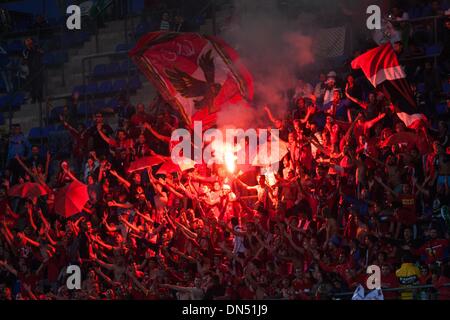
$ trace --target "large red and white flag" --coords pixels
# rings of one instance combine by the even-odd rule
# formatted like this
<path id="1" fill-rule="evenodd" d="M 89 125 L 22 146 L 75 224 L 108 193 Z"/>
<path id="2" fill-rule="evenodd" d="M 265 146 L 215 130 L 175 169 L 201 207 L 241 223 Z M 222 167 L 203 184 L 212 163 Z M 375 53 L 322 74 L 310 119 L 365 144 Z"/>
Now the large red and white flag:
<path id="1" fill-rule="evenodd" d="M 396 107 L 397 115 L 405 124 L 408 128 L 417 128 L 422 124 L 427 122 L 426 116 L 418 111 L 417 105 L 411 88 L 406 78 L 406 75 L 392 47 L 391 43 L 387 43 L 376 48 L 370 50 L 354 59 L 351 64 L 353 69 L 361 69 L 367 78 L 374 87 L 382 89 L 385 95 Z"/>
<path id="2" fill-rule="evenodd" d="M 362 69 L 362 70 L 367 78 L 372 84 L 375 87 L 387 80 L 406 79 L 406 75 L 403 69 L 399 63 L 396 55 L 392 48 L 391 43 L 386 44 L 370 50 L 353 60 L 351 64 L 353 69 Z"/>
<path id="3" fill-rule="evenodd" d="M 195 33 L 157 32 L 153 32 L 146 35 L 139 40 L 135 48 L 130 51 L 129 55 L 151 82 L 156 86 L 163 98 L 179 111 L 188 126 L 192 126 L 194 121 L 202 121 L 204 131 L 215 124 L 218 112 L 227 106 L 237 104 L 247 105 L 253 98 L 253 82 L 251 74 L 243 64 L 236 51 L 220 39 L 212 36 L 205 36 Z"/>

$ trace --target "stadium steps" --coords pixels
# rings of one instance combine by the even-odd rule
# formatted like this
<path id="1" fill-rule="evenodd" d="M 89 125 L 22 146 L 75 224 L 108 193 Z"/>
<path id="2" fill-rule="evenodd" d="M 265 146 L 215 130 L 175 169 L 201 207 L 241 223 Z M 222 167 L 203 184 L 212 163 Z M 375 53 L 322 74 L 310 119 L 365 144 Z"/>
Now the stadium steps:
<path id="1" fill-rule="evenodd" d="M 47 69 L 47 96 L 67 96 L 71 95 L 73 87 L 77 85 L 81 85 L 83 81 L 82 72 L 82 59 L 87 56 L 95 54 L 96 50 L 95 36 L 91 36 L 90 40 L 84 43 L 81 47 L 68 50 L 69 61 L 64 63 L 65 85 L 63 85 L 61 75 L 61 69 Z M 124 20 L 111 21 L 106 23 L 106 27 L 101 29 L 98 36 L 99 48 L 99 53 L 115 52 L 117 44 L 121 43 L 125 43 Z M 23 104 L 19 111 L 15 111 L 13 122 L 22 124 L 23 133 L 28 134 L 30 129 L 39 126 L 39 113 L 37 104 Z M 156 95 L 157 91 L 150 82 L 142 77 L 142 87 L 133 95 L 129 98 L 132 104 L 143 103 L 148 106 Z M 212 34 L 212 19 L 206 19 L 205 24 L 200 27 L 200 33 Z M 129 20 L 128 29 L 128 35 L 132 34 L 134 29 L 138 25 L 140 17 L 136 17 L 132 24 Z M 97 59 L 91 63 L 93 69 L 96 64 L 109 63 L 110 59 L 105 57 Z M 3 126 L 0 126 L 0 130 L 4 130 L 8 131 L 8 124 L 7 115 L 4 114 L 5 122 Z M 116 116 L 112 115 L 108 121 L 111 125 L 115 122 Z M 55 107 L 63 104 L 61 102 L 54 102 Z M 135 40 L 130 36 L 128 41 L 132 42 Z M 45 111 L 45 102 L 43 106 Z"/>
<path id="2" fill-rule="evenodd" d="M 72 50 L 69 51 L 69 62 L 65 64 L 65 83 L 64 87 L 61 78 L 61 70 L 49 70 L 48 85 L 49 90 L 47 94 L 51 95 L 70 94 L 74 85 L 79 85 L 83 83 L 82 66 L 82 61 L 85 57 L 96 53 L 96 43 L 95 36 L 92 36 L 90 40 L 84 44 L 81 48 Z M 98 38 L 99 53 L 110 52 L 114 52 L 117 44 L 125 41 L 125 34 L 123 30 L 124 22 L 120 20 L 116 21 L 107 22 L 107 27 L 101 29 Z M 92 68 L 97 64 L 110 62 L 109 57 L 95 59 L 92 64 Z M 86 70 L 88 67 L 86 64 Z"/>

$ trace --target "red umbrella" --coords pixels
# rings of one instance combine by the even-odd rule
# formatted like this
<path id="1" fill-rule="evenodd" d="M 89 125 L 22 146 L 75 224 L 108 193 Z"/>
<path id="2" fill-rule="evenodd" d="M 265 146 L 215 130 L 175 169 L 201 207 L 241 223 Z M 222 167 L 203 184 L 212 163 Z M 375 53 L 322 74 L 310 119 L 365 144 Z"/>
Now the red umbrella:
<path id="1" fill-rule="evenodd" d="M 132 172 L 141 170 L 149 168 L 159 164 L 163 162 L 163 159 L 157 156 L 146 156 L 148 157 L 143 157 L 134 161 L 131 163 L 129 169 L 128 167 L 128 172 Z"/>
<path id="2" fill-rule="evenodd" d="M 26 198 L 33 197 L 37 197 L 48 194 L 47 190 L 41 185 L 37 183 L 26 182 L 26 183 L 16 185 L 10 188 L 9 193 L 10 196 L 15 197 Z"/>
<path id="3" fill-rule="evenodd" d="M 55 212 L 67 218 L 80 212 L 81 212 L 86 203 L 89 199 L 89 197 L 86 185 L 78 181 L 73 181 L 72 183 L 58 191 L 55 196 Z"/>

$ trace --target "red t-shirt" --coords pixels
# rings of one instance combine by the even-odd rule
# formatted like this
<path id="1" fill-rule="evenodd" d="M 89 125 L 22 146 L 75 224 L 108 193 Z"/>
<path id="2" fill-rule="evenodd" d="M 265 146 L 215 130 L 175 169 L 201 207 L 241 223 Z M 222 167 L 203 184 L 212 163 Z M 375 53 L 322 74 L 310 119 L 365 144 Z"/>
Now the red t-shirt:
<path id="1" fill-rule="evenodd" d="M 381 285 L 382 289 L 389 288 L 398 288 L 400 284 L 399 283 L 398 279 L 394 274 L 390 273 L 389 275 L 385 276 L 381 276 Z M 397 298 L 398 298 L 398 292 L 388 291 L 383 291 L 384 298 L 388 300 L 393 300 Z"/>
<path id="2" fill-rule="evenodd" d="M 433 239 L 424 244 L 422 247 L 420 247 L 418 251 L 420 255 L 425 255 L 426 257 L 426 263 L 429 264 L 433 263 L 437 261 L 442 261 L 445 251 L 449 245 L 449 241 L 445 239 Z"/>

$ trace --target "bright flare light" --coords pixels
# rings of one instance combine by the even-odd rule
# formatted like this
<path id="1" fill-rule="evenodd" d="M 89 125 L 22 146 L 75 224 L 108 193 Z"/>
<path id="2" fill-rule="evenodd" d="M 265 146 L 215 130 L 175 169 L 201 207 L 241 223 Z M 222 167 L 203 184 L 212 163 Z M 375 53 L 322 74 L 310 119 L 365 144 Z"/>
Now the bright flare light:
<path id="1" fill-rule="evenodd" d="M 234 173 L 236 168 L 236 157 L 234 153 L 233 147 L 227 144 L 225 144 L 224 147 L 224 159 L 225 165 L 229 173 Z"/>

